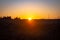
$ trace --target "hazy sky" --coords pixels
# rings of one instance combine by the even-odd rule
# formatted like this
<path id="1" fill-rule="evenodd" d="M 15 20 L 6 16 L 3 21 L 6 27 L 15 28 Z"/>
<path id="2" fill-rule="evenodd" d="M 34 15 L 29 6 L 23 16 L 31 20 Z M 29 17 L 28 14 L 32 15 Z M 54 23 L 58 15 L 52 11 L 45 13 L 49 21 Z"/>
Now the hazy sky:
<path id="1" fill-rule="evenodd" d="M 0 8 L 1 12 L 0 10 L 0 16 L 12 16 L 13 18 L 16 17 L 25 18 L 23 19 L 27 18 L 31 18 L 30 17 L 34 19 L 45 18 L 43 19 L 48 18 L 58 18 L 58 15 L 60 19 L 59 12 L 59 8 L 60 4 L 59 6 L 60 2 L 59 4 L 60 1 L 58 0 L 0 0 Z"/>

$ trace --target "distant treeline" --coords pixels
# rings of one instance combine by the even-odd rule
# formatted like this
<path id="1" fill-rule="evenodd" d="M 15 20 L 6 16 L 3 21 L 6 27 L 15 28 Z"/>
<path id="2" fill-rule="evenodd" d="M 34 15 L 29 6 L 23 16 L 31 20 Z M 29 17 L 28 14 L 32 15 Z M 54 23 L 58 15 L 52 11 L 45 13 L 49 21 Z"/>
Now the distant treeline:
<path id="1" fill-rule="evenodd" d="M 20 18 L 17 18 L 13 19 L 10 17 L 2 17 L 4 18 L 0 17 L 0 38 L 5 40 L 6 39 L 11 40 L 9 39 L 13 40 L 18 36 L 18 32 L 21 26 L 20 22 Z"/>

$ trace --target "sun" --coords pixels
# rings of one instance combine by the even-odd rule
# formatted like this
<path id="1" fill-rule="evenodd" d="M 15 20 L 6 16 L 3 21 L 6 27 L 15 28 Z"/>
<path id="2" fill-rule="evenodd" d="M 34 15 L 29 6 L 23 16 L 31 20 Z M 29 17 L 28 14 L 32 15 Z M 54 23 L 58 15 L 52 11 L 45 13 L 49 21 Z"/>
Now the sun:
<path id="1" fill-rule="evenodd" d="M 29 21 L 33 20 L 31 19 L 33 18 L 28 18 Z"/>

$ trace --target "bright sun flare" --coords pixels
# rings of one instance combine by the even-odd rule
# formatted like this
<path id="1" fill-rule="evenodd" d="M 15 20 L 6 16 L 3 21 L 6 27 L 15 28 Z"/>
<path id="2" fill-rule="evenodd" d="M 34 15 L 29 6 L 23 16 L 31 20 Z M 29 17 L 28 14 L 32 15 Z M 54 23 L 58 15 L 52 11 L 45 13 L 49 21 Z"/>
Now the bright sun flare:
<path id="1" fill-rule="evenodd" d="M 28 18 L 29 21 L 33 20 L 31 19 L 33 18 Z"/>

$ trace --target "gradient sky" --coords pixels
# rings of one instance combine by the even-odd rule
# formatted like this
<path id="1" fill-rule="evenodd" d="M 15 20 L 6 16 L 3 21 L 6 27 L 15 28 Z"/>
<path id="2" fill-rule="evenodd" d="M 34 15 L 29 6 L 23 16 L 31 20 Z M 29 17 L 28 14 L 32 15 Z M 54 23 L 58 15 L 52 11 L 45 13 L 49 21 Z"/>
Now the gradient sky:
<path id="1" fill-rule="evenodd" d="M 59 4 L 60 1 L 56 0 L 0 0 L 0 7 L 1 11 L 0 12 L 0 16 L 11 16 L 12 18 L 17 17 L 23 18 L 24 19 L 29 18 L 38 19 L 45 18 L 43 19 L 51 18 L 55 18 L 53 19 L 58 18 L 60 18 L 59 9 L 60 4 L 59 6 L 60 2 Z"/>

